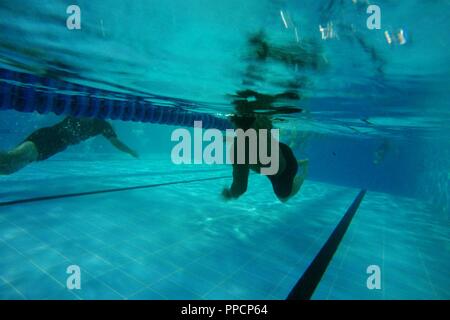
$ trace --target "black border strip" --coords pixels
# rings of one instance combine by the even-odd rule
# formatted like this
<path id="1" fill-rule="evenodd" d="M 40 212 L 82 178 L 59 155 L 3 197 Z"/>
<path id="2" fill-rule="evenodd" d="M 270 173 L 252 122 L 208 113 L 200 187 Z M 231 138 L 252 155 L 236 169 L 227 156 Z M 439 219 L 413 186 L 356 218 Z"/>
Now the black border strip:
<path id="1" fill-rule="evenodd" d="M 133 190 L 150 188 L 163 186 L 180 184 L 184 184 L 203 181 L 216 180 L 228 178 L 231 178 L 231 176 L 221 176 L 217 177 L 212 177 L 208 178 L 178 181 L 169 182 L 153 184 L 149 185 L 135 186 L 119 188 L 108 189 L 85 192 L 64 194 L 46 196 L 24 199 L 2 202 L 0 202 L 0 207 L 10 206 L 20 204 L 35 202 L 52 200 L 64 198 L 78 197 L 90 195 L 107 193 L 118 192 Z"/>
<path id="2" fill-rule="evenodd" d="M 361 190 L 345 214 L 328 239 L 302 276 L 300 279 L 288 295 L 287 300 L 310 300 L 315 290 L 326 270 L 333 257 L 351 222 L 358 208 L 366 193 L 366 190 Z"/>

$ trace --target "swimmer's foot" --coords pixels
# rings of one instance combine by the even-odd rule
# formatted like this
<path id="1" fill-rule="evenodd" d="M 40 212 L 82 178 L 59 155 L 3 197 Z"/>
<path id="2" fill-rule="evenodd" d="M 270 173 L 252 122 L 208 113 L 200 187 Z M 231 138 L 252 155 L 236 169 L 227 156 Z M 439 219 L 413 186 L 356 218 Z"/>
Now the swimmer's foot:
<path id="1" fill-rule="evenodd" d="M 309 159 L 300 159 L 302 160 L 297 160 L 298 165 L 301 166 L 305 165 L 307 166 L 309 162 Z"/>
<path id="2" fill-rule="evenodd" d="M 301 160 L 300 163 L 299 163 L 302 169 L 300 174 L 296 176 L 294 180 L 293 187 L 291 194 L 291 196 L 294 196 L 299 191 L 305 180 L 308 174 L 309 159 L 305 159 L 303 160 Z"/>
<path id="3" fill-rule="evenodd" d="M 303 160 L 299 160 L 298 162 L 301 169 L 300 173 L 295 177 L 293 182 L 292 189 L 292 190 L 289 196 L 285 198 L 280 198 L 280 201 L 285 202 L 287 201 L 298 193 L 306 178 L 308 173 L 308 166 L 309 162 L 308 158 Z"/>
<path id="4" fill-rule="evenodd" d="M 309 163 L 309 159 L 301 159 L 303 160 L 298 160 L 298 164 L 301 169 L 301 171 L 300 175 L 304 177 L 304 180 L 308 174 Z"/>

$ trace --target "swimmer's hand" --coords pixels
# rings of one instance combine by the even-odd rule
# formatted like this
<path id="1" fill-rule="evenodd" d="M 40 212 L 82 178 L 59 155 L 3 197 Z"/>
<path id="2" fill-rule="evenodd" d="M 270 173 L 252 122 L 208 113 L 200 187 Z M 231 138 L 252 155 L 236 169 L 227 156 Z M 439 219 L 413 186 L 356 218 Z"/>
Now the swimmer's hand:
<path id="1" fill-rule="evenodd" d="M 224 188 L 222 192 L 222 197 L 227 201 L 232 199 L 233 198 L 231 192 L 229 188 Z"/>
<path id="2" fill-rule="evenodd" d="M 139 158 L 139 154 L 134 150 L 130 150 L 129 154 L 135 158 L 138 159 Z"/>
<path id="3" fill-rule="evenodd" d="M 119 150 L 132 156 L 136 158 L 140 158 L 139 157 L 138 153 L 134 150 L 132 149 L 116 137 L 110 137 L 112 138 L 108 138 L 112 145 L 118 149 Z"/>

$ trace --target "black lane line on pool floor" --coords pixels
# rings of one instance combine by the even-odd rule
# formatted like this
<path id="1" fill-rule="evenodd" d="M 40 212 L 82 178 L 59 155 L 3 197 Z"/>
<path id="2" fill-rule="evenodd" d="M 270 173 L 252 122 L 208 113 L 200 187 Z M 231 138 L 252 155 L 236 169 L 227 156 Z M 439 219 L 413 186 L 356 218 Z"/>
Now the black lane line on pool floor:
<path id="1" fill-rule="evenodd" d="M 90 195 L 107 193 L 118 192 L 133 190 L 150 188 L 164 186 L 197 182 L 223 179 L 227 178 L 231 178 L 231 176 L 221 176 L 215 177 L 189 180 L 168 182 L 164 183 L 160 183 L 147 185 L 118 188 L 100 190 L 85 192 L 64 194 L 45 196 L 17 200 L 2 202 L 0 202 L 0 207 L 10 206 L 20 204 L 52 200 L 64 198 L 68 198 L 86 196 Z"/>
<path id="2" fill-rule="evenodd" d="M 302 276 L 300 279 L 291 291 L 286 300 L 310 300 L 316 288 L 324 274 L 348 228 L 358 208 L 366 193 L 366 190 L 361 190 L 345 214 L 328 239 Z"/>

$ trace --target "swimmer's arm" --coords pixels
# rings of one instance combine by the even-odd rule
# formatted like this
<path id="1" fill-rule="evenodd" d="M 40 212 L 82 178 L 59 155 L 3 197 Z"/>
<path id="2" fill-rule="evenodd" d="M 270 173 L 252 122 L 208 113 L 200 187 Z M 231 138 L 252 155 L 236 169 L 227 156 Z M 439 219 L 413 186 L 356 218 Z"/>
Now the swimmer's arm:
<path id="1" fill-rule="evenodd" d="M 233 167 L 233 182 L 230 188 L 225 188 L 222 193 L 223 197 L 227 199 L 237 198 L 246 192 L 248 183 L 249 171 L 250 170 L 249 165 L 245 164 L 234 164 Z"/>
<path id="2" fill-rule="evenodd" d="M 119 150 L 132 156 L 136 158 L 140 157 L 139 156 L 138 153 L 129 147 L 121 141 L 116 137 L 110 137 L 108 139 L 113 146 Z"/>

